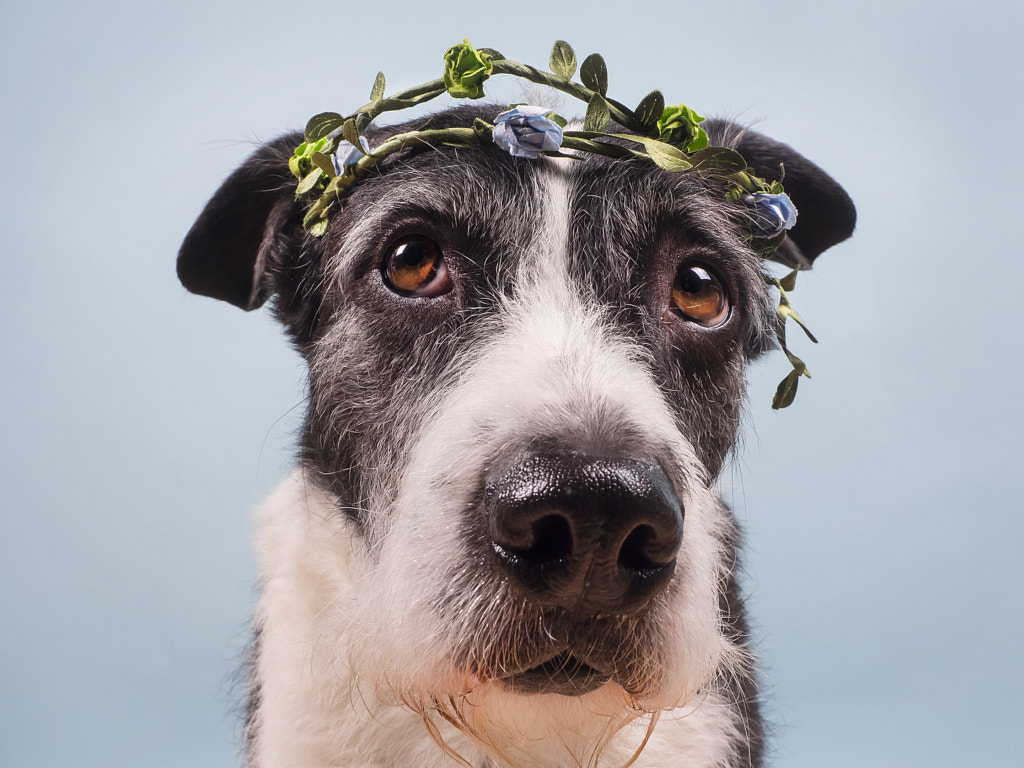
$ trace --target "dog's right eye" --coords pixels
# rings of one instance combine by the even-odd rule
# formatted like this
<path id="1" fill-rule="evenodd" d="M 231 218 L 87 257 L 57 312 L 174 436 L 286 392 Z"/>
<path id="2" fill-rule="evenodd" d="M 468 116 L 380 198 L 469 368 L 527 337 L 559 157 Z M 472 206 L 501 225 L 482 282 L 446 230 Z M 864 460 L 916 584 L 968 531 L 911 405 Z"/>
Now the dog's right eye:
<path id="1" fill-rule="evenodd" d="M 400 295 L 414 297 L 436 297 L 450 292 L 453 286 L 451 278 L 440 247 L 431 239 L 421 235 L 413 235 L 401 239 L 391 246 L 382 266 L 382 273 L 385 283 L 394 291 Z"/>
<path id="2" fill-rule="evenodd" d="M 683 264 L 678 270 L 671 292 L 671 299 L 673 310 L 689 321 L 709 328 L 721 325 L 729 316 L 729 301 L 722 281 L 714 272 L 700 264 Z"/>

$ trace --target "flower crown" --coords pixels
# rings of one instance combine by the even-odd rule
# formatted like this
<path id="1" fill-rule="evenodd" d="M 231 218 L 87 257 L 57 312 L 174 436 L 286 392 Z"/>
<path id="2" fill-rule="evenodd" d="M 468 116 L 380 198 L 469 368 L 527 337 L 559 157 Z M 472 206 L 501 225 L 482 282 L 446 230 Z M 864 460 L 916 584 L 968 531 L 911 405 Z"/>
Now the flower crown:
<path id="1" fill-rule="evenodd" d="M 315 115 L 305 126 L 304 139 L 289 160 L 289 169 L 299 179 L 295 198 L 310 201 L 302 225 L 313 237 L 324 234 L 332 211 L 341 208 L 355 184 L 385 158 L 404 149 L 419 146 L 479 147 L 493 143 L 515 157 L 533 159 L 543 156 L 577 159 L 582 152 L 620 159 L 642 158 L 668 171 L 694 173 L 724 186 L 728 201 L 745 204 L 745 222 L 752 247 L 766 258 L 779 248 L 796 221 L 797 212 L 780 181 L 770 182 L 755 174 L 737 150 L 709 146 L 707 135 L 700 125 L 704 118 L 686 105 L 667 106 L 660 90 L 651 91 L 633 111 L 607 96 L 608 77 L 605 62 L 598 53 L 591 54 L 579 66 L 580 83 L 571 81 L 579 64 L 570 44 L 556 40 L 550 57 L 550 73 L 506 59 L 494 49 L 473 47 L 467 39 L 445 51 L 443 77 L 385 97 L 385 76 L 378 72 L 367 103 L 348 116 L 329 111 Z M 483 81 L 496 74 L 512 75 L 568 94 L 587 104 L 582 130 L 566 130 L 567 120 L 546 107 L 515 105 L 495 116 L 493 124 L 477 117 L 472 126 L 436 129 L 429 119 L 418 129 L 393 135 L 372 148 L 363 134 L 372 121 L 384 113 L 417 106 L 446 93 L 455 98 L 479 99 L 484 96 Z M 775 334 L 793 369 L 774 394 L 773 409 L 791 404 L 801 375 L 810 377 L 805 364 L 786 348 L 785 321 L 792 318 L 816 342 L 788 301 L 788 292 L 794 288 L 796 269 L 784 278 L 765 277 L 780 293 Z M 630 133 L 609 131 L 612 121 Z"/>

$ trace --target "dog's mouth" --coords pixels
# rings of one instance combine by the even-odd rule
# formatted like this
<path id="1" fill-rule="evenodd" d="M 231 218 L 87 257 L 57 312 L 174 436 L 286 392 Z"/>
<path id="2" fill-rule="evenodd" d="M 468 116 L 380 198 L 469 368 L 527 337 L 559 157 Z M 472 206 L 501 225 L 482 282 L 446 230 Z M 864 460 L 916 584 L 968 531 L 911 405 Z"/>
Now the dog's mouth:
<path id="1" fill-rule="evenodd" d="M 568 651 L 564 651 L 537 665 L 501 678 L 500 682 L 518 694 L 554 694 L 566 696 L 581 696 L 599 688 L 611 679 L 612 674 L 595 668 L 578 658 Z"/>

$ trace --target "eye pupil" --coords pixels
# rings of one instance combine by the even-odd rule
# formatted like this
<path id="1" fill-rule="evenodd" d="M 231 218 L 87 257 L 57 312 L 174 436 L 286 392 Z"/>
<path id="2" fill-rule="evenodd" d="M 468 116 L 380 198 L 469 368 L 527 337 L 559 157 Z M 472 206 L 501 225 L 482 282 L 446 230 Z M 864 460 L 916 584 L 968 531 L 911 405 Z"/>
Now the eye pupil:
<path id="1" fill-rule="evenodd" d="M 433 261 L 429 246 L 422 241 L 417 240 L 411 242 L 400 244 L 396 249 L 395 255 L 398 262 L 405 267 L 412 267 L 420 269 L 426 268 L 429 269 L 433 268 Z"/>
<path id="2" fill-rule="evenodd" d="M 703 286 L 702 278 L 697 269 L 692 268 L 681 271 L 679 276 L 680 290 L 685 293 L 694 294 L 700 293 Z M 705 272 L 701 269 L 700 272 Z"/>
<path id="3" fill-rule="evenodd" d="M 391 247 L 381 270 L 386 284 L 399 294 L 405 296 L 430 297 L 438 296 L 450 291 L 452 286 L 441 250 L 434 241 L 423 236 L 410 236 L 399 241 Z"/>
<path id="4" fill-rule="evenodd" d="M 680 266 L 672 288 L 671 298 L 675 310 L 688 320 L 707 327 L 713 327 L 721 324 L 728 316 L 729 305 L 722 282 L 713 272 L 701 266 L 692 264 Z"/>

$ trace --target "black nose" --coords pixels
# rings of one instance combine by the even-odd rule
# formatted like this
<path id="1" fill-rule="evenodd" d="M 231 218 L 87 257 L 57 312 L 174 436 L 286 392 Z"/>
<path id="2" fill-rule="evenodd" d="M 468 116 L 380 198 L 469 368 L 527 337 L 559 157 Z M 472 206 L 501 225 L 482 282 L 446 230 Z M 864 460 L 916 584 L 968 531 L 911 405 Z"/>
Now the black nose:
<path id="1" fill-rule="evenodd" d="M 558 606 L 582 612 L 629 612 L 644 606 L 671 578 L 682 536 L 683 507 L 664 472 L 654 464 L 628 459 L 609 459 L 570 455 L 534 455 L 510 468 L 487 485 L 486 506 L 489 536 L 497 556 L 529 599 L 540 604 Z"/>

